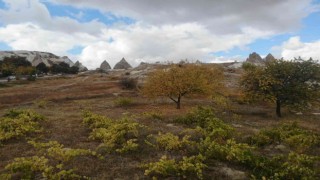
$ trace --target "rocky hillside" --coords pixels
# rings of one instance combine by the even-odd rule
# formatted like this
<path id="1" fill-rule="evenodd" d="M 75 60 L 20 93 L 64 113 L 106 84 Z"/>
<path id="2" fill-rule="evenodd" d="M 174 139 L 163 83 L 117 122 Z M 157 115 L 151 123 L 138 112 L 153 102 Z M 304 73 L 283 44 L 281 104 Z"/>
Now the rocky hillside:
<path id="1" fill-rule="evenodd" d="M 32 63 L 33 66 L 36 66 L 42 62 L 48 66 L 52 66 L 53 64 L 57 64 L 61 62 L 64 62 L 72 66 L 75 64 L 66 56 L 60 57 L 51 53 L 47 52 L 31 51 L 24 51 L 20 50 L 22 51 L 0 51 L 0 61 L 4 59 L 6 57 L 17 56 L 22 57 L 26 57 L 27 60 Z"/>

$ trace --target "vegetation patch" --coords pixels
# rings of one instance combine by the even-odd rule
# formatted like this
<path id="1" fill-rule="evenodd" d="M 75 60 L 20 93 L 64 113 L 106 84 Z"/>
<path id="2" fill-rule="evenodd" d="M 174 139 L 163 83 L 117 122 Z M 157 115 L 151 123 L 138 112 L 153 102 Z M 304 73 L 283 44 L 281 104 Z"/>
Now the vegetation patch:
<path id="1" fill-rule="evenodd" d="M 31 110 L 21 110 L 13 109 L 9 111 L 4 115 L 4 116 L 0 118 L 0 143 L 4 143 L 3 142 L 13 138 L 17 138 L 22 137 L 30 133 L 40 132 L 42 130 L 40 126 L 39 122 L 44 120 L 44 117 Z"/>
<path id="2" fill-rule="evenodd" d="M 6 172 L 0 175 L 0 179 L 12 179 L 13 177 L 19 179 L 33 179 L 37 178 L 53 180 L 60 179 L 90 179 L 87 177 L 76 174 L 74 169 L 70 168 L 67 168 L 67 162 L 71 161 L 74 158 L 80 156 L 93 156 L 103 158 L 95 152 L 90 150 L 82 149 L 78 149 L 66 148 L 61 144 L 56 141 L 50 141 L 46 143 L 39 143 L 32 141 L 28 142 L 35 147 L 37 151 L 37 155 L 29 157 L 24 157 L 16 158 L 10 163 L 5 167 Z"/>
<path id="3" fill-rule="evenodd" d="M 294 122 L 290 124 L 282 124 L 281 126 L 273 128 L 265 129 L 261 130 L 257 135 L 251 137 L 251 143 L 257 145 L 257 146 L 261 146 L 273 144 L 277 144 L 284 143 L 292 147 L 299 152 L 304 152 L 309 149 L 313 147 L 318 146 L 320 145 L 320 138 L 319 134 L 317 134 L 311 131 L 306 130 L 298 126 L 299 125 L 295 122 Z"/>
<path id="4" fill-rule="evenodd" d="M 166 178 L 170 177 L 175 178 L 192 178 L 203 179 L 203 170 L 206 166 L 203 162 L 205 158 L 203 156 L 199 155 L 198 156 L 184 157 L 183 156 L 181 160 L 177 161 L 174 159 L 170 159 L 166 156 L 162 156 L 160 160 L 157 162 L 155 162 L 143 165 L 146 169 L 145 171 L 145 175 L 153 177 L 153 179 L 160 178 Z"/>
<path id="5" fill-rule="evenodd" d="M 128 107 L 133 105 L 134 103 L 133 99 L 132 99 L 128 97 L 120 97 L 114 100 L 114 105 L 120 107 Z"/>
<path id="6" fill-rule="evenodd" d="M 119 153 L 124 153 L 133 151 L 137 150 L 139 146 L 137 142 L 141 130 L 143 126 L 136 122 L 126 117 L 119 120 L 113 120 L 109 118 L 89 112 L 84 112 L 84 117 L 83 122 L 92 130 L 90 134 L 89 138 L 95 140 L 99 140 L 103 143 L 99 147 L 100 150 L 109 153 L 115 151 Z"/>

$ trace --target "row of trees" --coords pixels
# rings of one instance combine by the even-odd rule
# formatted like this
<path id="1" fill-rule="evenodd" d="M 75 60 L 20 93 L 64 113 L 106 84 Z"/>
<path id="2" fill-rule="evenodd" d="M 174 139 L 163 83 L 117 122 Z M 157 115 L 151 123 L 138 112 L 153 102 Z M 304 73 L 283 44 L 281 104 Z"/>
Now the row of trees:
<path id="1" fill-rule="evenodd" d="M 2 62 L 1 60 L 0 63 L 0 76 L 3 77 L 7 77 L 13 75 L 17 76 L 24 75 L 29 75 L 42 74 L 42 73 L 46 74 L 50 72 L 54 74 L 59 73 L 74 74 L 78 73 L 79 69 L 78 67 L 74 66 L 70 67 L 68 63 L 62 62 L 58 64 L 54 64 L 50 67 L 48 67 L 42 62 L 35 67 L 33 67 L 31 63 L 24 57 L 13 56 L 11 57 L 5 57 Z"/>
<path id="2" fill-rule="evenodd" d="M 257 66 L 245 63 L 243 66 L 245 72 L 242 75 L 240 84 L 247 100 L 255 101 L 260 100 L 272 102 L 276 103 L 276 115 L 281 118 L 281 107 L 285 105 L 297 109 L 302 109 L 307 107 L 314 103 L 318 103 L 320 96 L 320 66 L 318 62 L 311 60 L 306 61 L 300 60 L 287 61 L 283 60 L 276 60 L 267 63 L 266 66 Z M 149 97 L 154 98 L 160 96 L 167 97 L 176 103 L 177 110 L 181 108 L 181 100 L 183 96 L 198 94 L 211 95 L 223 93 L 224 88 L 223 81 L 223 72 L 221 68 L 215 67 L 202 66 L 191 64 L 186 64 L 181 66 L 175 65 L 168 69 L 164 69 L 158 70 L 149 76 L 144 86 L 143 93 Z"/>
<path id="3" fill-rule="evenodd" d="M 0 61 L 0 76 L 4 77 L 8 77 L 9 76 L 14 75 L 18 78 L 23 75 L 29 75 L 29 77 L 30 77 L 36 73 L 36 68 L 31 66 L 33 65 L 28 61 L 27 61 L 25 57 L 18 57 L 12 56 L 14 57 L 7 57 L 2 61 Z"/>

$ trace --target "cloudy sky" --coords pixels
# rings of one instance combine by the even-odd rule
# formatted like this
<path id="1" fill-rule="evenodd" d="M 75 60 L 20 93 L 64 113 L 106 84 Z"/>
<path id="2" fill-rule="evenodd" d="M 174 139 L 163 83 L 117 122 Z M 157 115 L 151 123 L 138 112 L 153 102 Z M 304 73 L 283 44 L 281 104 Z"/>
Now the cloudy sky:
<path id="1" fill-rule="evenodd" d="M 289 59 L 296 57 L 320 59 L 320 0 L 310 0 L 176 0 L 28 0 L 0 0 L 0 50 L 26 50 L 47 51 L 62 56 L 67 55 L 74 61 L 78 60 L 91 69 L 98 67 L 103 60 L 107 60 L 112 66 L 124 56 L 134 66 L 141 62 L 172 61 L 179 61 L 183 59 L 194 60 L 198 59 L 205 62 L 215 62 L 243 60 L 252 52 L 256 52 L 264 56 L 270 52 L 278 58 L 282 57 Z"/>

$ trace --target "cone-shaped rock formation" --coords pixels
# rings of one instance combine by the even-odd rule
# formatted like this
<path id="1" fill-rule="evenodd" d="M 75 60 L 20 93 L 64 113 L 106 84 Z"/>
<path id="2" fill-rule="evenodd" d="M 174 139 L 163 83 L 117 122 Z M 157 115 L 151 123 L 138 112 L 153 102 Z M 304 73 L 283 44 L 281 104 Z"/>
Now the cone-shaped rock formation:
<path id="1" fill-rule="evenodd" d="M 114 69 L 127 69 L 132 68 L 130 64 L 123 58 L 122 57 L 121 61 L 118 62 L 114 67 Z"/>

